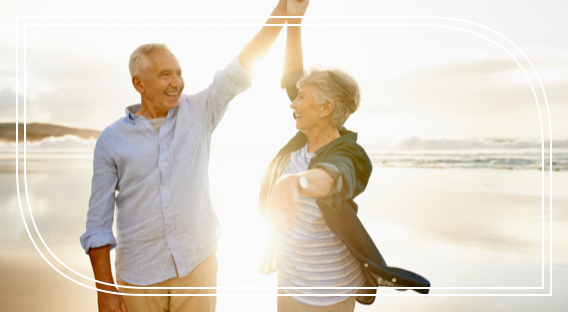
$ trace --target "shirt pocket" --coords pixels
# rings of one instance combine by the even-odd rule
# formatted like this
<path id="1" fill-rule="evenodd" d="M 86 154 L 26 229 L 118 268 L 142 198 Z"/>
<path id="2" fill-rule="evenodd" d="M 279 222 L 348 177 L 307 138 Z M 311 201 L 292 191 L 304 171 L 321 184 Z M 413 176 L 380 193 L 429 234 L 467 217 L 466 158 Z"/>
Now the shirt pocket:
<path id="1" fill-rule="evenodd" d="M 196 153 L 200 145 L 202 133 L 202 130 L 200 124 L 195 122 L 189 122 L 189 121 L 177 125 L 175 130 L 173 142 L 172 142 L 174 153 L 174 160 L 181 160 L 186 158 Z"/>

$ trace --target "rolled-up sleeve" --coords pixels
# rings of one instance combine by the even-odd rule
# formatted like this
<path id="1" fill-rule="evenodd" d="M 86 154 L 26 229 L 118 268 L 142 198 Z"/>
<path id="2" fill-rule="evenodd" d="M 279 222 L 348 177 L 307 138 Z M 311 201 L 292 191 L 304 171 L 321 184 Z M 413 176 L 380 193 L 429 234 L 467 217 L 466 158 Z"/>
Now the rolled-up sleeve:
<path id="1" fill-rule="evenodd" d="M 242 67 L 238 58 L 236 56 L 226 67 L 225 69 L 216 73 L 213 82 L 204 92 L 206 103 L 206 118 L 209 122 L 212 130 L 216 127 L 223 116 L 229 102 L 238 94 L 247 89 L 251 86 L 251 82 L 253 75 Z"/>
<path id="2" fill-rule="evenodd" d="M 356 145 L 351 146 L 351 144 L 343 144 L 341 149 L 336 151 L 322 162 L 316 164 L 313 168 L 321 168 L 327 171 L 335 181 L 335 186 L 328 195 L 330 197 L 338 197 L 344 199 L 354 198 L 354 190 L 358 187 L 357 184 L 367 180 L 371 169 L 367 167 L 366 154 L 360 152 Z"/>
<path id="3" fill-rule="evenodd" d="M 341 173 L 337 167 L 333 164 L 323 162 L 325 163 L 319 163 L 314 166 L 314 168 L 320 168 L 326 171 L 332 178 L 335 182 L 335 186 L 331 189 L 330 194 L 336 193 L 340 191 L 342 191 L 341 190 L 343 186 L 343 179 Z"/>
<path id="4" fill-rule="evenodd" d="M 115 201 L 115 192 L 118 181 L 118 176 L 116 166 L 107 158 L 101 143 L 101 138 L 98 139 L 94 153 L 92 186 L 86 225 L 86 232 L 80 238 L 81 245 L 87 254 L 91 248 L 96 248 L 108 245 L 114 248 L 117 243 L 112 231 L 112 227 L 114 219 Z"/>

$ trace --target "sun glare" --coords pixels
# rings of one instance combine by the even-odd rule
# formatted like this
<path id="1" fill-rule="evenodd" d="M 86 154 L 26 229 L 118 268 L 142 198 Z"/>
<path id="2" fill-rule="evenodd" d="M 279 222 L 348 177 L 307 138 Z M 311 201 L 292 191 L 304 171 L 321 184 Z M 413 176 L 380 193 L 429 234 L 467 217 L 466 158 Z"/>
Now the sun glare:
<path id="1" fill-rule="evenodd" d="M 222 233 L 219 239 L 219 246 L 217 256 L 219 264 L 218 287 L 277 287 L 275 274 L 267 275 L 261 275 L 258 270 L 262 255 L 269 238 L 269 227 L 262 221 L 258 211 L 258 192 L 264 169 L 263 164 L 267 163 L 266 156 L 248 155 L 225 155 L 213 160 L 215 165 L 210 167 L 211 191 L 211 197 L 223 229 Z"/>

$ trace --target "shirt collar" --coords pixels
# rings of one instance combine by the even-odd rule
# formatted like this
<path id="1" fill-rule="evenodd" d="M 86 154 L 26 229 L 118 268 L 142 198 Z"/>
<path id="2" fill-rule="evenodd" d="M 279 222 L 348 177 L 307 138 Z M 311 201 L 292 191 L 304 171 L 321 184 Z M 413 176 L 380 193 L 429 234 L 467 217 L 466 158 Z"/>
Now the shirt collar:
<path id="1" fill-rule="evenodd" d="M 139 111 L 141 104 L 134 104 L 134 105 L 127 106 L 125 110 L 126 118 L 127 122 L 128 122 L 134 125 L 140 118 L 145 118 L 135 113 Z M 176 112 L 177 107 L 167 112 L 166 120 L 167 119 Z"/>
<path id="2" fill-rule="evenodd" d="M 136 120 L 142 116 L 140 116 L 135 114 L 140 108 L 140 104 L 136 104 L 126 107 L 125 111 L 126 115 L 126 120 L 130 123 L 134 125 Z"/>

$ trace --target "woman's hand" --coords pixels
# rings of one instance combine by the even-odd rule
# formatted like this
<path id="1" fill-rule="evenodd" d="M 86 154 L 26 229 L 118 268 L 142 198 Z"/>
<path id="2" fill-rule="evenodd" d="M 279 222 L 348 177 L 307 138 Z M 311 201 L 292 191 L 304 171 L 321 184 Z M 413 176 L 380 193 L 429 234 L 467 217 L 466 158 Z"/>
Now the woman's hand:
<path id="1" fill-rule="evenodd" d="M 278 230 L 282 231 L 285 225 L 282 216 L 284 214 L 288 222 L 289 229 L 293 227 L 293 219 L 299 215 L 298 196 L 298 175 L 288 175 L 282 177 L 276 181 L 270 192 L 267 202 L 269 209 L 270 215 Z"/>
<path id="2" fill-rule="evenodd" d="M 299 194 L 309 197 L 318 198 L 326 196 L 331 192 L 332 188 L 335 184 L 334 178 L 325 170 L 320 168 L 316 168 L 300 173 L 307 180 L 308 184 L 307 188 L 300 190 L 299 185 L 300 174 L 282 176 L 281 178 L 277 180 L 271 190 L 267 200 L 267 203 L 270 216 L 279 230 L 283 230 L 284 226 L 282 215 L 284 214 L 288 222 L 289 228 L 293 227 L 294 217 L 299 216 L 299 203 L 298 205 Z"/>
<path id="3" fill-rule="evenodd" d="M 309 5 L 309 0 L 287 0 L 287 16 L 304 16 L 306 10 L 308 5 Z"/>

